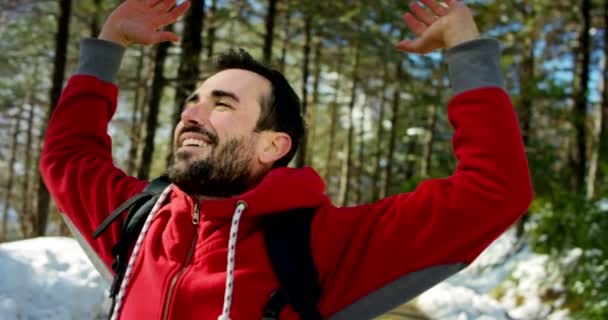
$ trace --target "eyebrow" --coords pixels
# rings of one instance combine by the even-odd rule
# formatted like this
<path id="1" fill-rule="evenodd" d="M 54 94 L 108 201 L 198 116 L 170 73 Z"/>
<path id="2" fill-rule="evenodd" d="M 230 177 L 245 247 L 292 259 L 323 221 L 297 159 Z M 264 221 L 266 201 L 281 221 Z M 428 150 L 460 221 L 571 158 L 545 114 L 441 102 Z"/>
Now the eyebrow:
<path id="1" fill-rule="evenodd" d="M 189 96 L 186 100 L 186 103 L 195 102 L 197 102 L 199 99 L 199 95 L 197 93 L 193 93 L 193 94 Z"/>
<path id="2" fill-rule="evenodd" d="M 211 95 L 216 98 L 227 97 L 232 99 L 239 103 L 240 103 L 240 100 L 237 95 L 231 92 L 223 90 L 216 89 L 211 92 Z"/>

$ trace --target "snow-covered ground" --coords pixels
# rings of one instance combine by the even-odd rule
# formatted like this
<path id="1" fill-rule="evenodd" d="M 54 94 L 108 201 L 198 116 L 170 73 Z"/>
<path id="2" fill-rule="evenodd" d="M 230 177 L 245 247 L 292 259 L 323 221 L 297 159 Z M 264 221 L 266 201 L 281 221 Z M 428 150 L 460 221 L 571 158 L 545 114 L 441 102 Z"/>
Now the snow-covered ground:
<path id="1" fill-rule="evenodd" d="M 106 297 L 107 286 L 93 267 L 75 240 L 68 238 L 54 238 L 48 237 L 0 244 L 0 320 L 66 320 L 103 319 L 109 307 Z"/>
<path id="2" fill-rule="evenodd" d="M 0 244 L 0 320 L 43 320 L 104 319 L 109 305 L 106 298 L 107 286 L 89 262 L 77 243 L 72 239 L 47 237 L 9 243 Z M 566 311 L 556 311 L 560 305 L 545 305 L 538 294 L 551 290 L 559 293 L 559 280 L 549 281 L 555 275 L 545 269 L 546 256 L 532 254 L 526 246 L 512 251 L 515 245 L 513 233 L 506 233 L 489 248 L 468 268 L 418 297 L 416 303 L 419 309 L 433 319 L 460 320 L 477 319 L 486 320 L 519 319 L 523 320 L 542 319 L 559 320 L 568 318 Z M 493 290 L 502 292 L 497 299 L 489 295 Z"/>
<path id="3" fill-rule="evenodd" d="M 478 319 L 483 320 L 509 320 L 513 319 L 522 320 L 559 320 L 568 319 L 568 312 L 558 309 L 563 301 L 543 302 L 540 296 L 548 292 L 559 293 L 564 291 L 556 272 L 547 269 L 547 256 L 532 253 L 528 247 L 516 242 L 514 231 L 510 230 L 498 239 L 476 259 L 474 263 L 466 269 L 419 296 L 416 302 L 418 308 L 433 319 L 460 320 Z M 496 290 L 501 293 L 497 299 L 491 296 L 496 296 Z"/>

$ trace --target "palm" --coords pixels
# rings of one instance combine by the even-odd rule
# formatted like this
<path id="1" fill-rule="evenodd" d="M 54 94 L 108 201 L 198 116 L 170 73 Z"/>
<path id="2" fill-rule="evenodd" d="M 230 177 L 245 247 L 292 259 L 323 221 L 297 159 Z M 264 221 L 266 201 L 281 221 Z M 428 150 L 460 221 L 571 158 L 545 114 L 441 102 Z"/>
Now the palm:
<path id="1" fill-rule="evenodd" d="M 127 0 L 112 12 L 103 29 L 109 28 L 111 33 L 120 38 L 121 43 L 128 44 L 132 43 L 149 44 L 165 41 L 178 41 L 177 35 L 171 32 L 163 31 L 158 30 L 165 26 L 173 23 L 182 16 L 189 6 L 189 2 L 185 2 L 174 8 L 175 0 Z"/>
<path id="2" fill-rule="evenodd" d="M 478 32 L 470 11 L 464 3 L 456 0 L 445 0 L 446 7 L 435 0 L 421 0 L 428 10 L 426 10 L 415 1 L 410 4 L 411 13 L 404 14 L 404 19 L 407 25 L 418 38 L 411 40 L 404 40 L 397 44 L 397 49 L 404 51 L 423 54 L 438 49 L 451 47 L 459 43 L 479 36 Z"/>

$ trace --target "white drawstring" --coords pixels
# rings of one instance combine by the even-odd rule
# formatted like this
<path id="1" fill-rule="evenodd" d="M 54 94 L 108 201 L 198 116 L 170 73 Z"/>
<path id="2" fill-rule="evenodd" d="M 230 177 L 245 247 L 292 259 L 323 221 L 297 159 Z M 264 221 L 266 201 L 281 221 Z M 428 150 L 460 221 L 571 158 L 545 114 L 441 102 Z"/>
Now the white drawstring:
<path id="1" fill-rule="evenodd" d="M 232 220 L 232 223 L 230 229 L 230 233 L 228 246 L 227 265 L 227 269 L 225 293 L 224 297 L 223 312 L 218 318 L 218 320 L 230 320 L 230 317 L 229 317 L 232 299 L 234 276 L 235 262 L 236 246 L 238 230 L 240 218 L 247 205 L 244 201 L 238 201 Z"/>
<path id="2" fill-rule="evenodd" d="M 153 217 L 158 211 L 168 195 L 172 188 L 172 185 L 169 185 L 163 192 L 159 198 L 156 202 L 146 220 L 143 227 L 139 234 L 134 248 L 130 257 L 128 265 L 123 279 L 121 285 L 116 301 L 112 315 L 111 320 L 116 320 L 119 316 L 130 277 L 137 255 L 140 249 L 143 242 L 144 237 L 148 230 L 151 223 Z"/>

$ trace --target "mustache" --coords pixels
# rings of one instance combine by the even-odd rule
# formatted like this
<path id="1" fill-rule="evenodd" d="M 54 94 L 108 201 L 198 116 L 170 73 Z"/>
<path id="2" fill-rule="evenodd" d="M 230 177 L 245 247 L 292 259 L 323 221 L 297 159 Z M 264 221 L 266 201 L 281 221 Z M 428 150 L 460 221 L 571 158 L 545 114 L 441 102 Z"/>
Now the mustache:
<path id="1" fill-rule="evenodd" d="M 180 135 L 188 132 L 197 133 L 205 136 L 212 144 L 212 145 L 216 145 L 219 143 L 219 139 L 217 135 L 210 131 L 202 127 L 194 126 L 190 125 L 192 126 L 185 126 L 180 133 Z"/>

